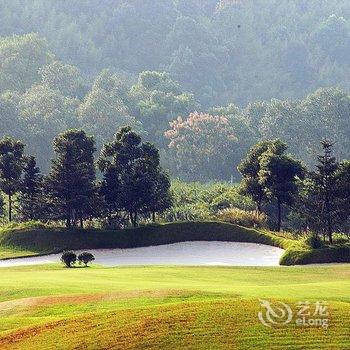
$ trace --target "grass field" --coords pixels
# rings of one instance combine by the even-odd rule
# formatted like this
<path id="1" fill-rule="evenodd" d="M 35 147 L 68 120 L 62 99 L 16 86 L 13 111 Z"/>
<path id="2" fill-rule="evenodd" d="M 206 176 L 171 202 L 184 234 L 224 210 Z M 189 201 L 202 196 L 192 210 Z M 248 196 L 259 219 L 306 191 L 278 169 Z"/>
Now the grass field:
<path id="1" fill-rule="evenodd" d="M 246 349 L 263 350 L 267 349 L 312 350 L 318 349 L 331 350 L 350 350 L 350 265 L 342 265 L 295 267 L 257 268 L 205 267 L 139 267 L 105 268 L 100 267 L 65 269 L 58 265 L 6 268 L 0 269 L 0 349 L 163 349 Z M 297 327 L 294 321 L 287 325 L 278 325 L 271 328 L 265 327 L 258 321 L 257 314 L 261 309 L 259 299 L 264 299 L 287 302 L 295 311 L 295 303 L 301 301 L 328 301 L 329 315 L 329 329 L 317 327 Z"/>

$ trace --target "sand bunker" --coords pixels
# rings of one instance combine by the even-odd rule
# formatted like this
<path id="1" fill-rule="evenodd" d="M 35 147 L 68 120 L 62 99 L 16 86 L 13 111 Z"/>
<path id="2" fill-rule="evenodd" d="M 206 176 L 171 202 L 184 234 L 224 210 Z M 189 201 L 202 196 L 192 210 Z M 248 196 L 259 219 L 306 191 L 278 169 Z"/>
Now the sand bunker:
<path id="1" fill-rule="evenodd" d="M 127 249 L 105 249 L 91 250 L 87 250 L 95 255 L 95 263 L 107 266 L 136 265 L 212 265 L 235 266 L 275 266 L 279 265 L 279 260 L 284 251 L 283 249 L 266 245 L 250 243 L 226 242 L 184 242 L 166 245 Z M 60 261 L 60 254 L 54 254 L 45 256 L 14 259 L 0 261 L 0 267 L 41 264 L 50 263 L 56 263 Z"/>

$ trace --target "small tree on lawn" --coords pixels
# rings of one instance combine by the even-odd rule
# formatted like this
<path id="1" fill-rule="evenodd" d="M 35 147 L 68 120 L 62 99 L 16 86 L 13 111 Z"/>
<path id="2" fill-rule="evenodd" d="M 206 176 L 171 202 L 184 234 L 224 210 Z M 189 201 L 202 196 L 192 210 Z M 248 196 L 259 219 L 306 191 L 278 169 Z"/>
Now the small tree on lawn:
<path id="1" fill-rule="evenodd" d="M 61 259 L 62 262 L 66 267 L 71 268 L 75 263 L 77 259 L 77 257 L 75 253 L 71 251 L 67 251 L 62 254 Z"/>
<path id="2" fill-rule="evenodd" d="M 12 219 L 13 201 L 13 196 L 17 193 L 20 188 L 21 182 L 21 177 L 24 165 L 24 144 L 20 141 L 15 140 L 9 137 L 5 137 L 0 140 L 0 188 L 8 197 L 8 219 L 11 223 Z"/>
<path id="3" fill-rule="evenodd" d="M 95 260 L 95 258 L 93 254 L 88 252 L 82 252 L 82 253 L 78 255 L 78 259 L 79 263 L 83 263 L 86 266 L 91 262 Z"/>

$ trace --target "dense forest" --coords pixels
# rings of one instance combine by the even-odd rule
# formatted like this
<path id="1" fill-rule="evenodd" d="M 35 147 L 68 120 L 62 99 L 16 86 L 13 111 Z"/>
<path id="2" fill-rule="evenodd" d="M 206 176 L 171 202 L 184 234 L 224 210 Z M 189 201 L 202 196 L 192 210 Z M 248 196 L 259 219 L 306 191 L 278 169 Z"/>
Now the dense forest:
<path id="1" fill-rule="evenodd" d="M 346 0 L 328 1 L 226 0 L 99 1 L 2 0 L 0 6 L 0 136 L 8 135 L 24 141 L 30 153 L 35 155 L 41 168 L 46 172 L 53 156 L 51 142 L 56 135 L 70 128 L 81 128 L 95 136 L 98 149 L 115 134 L 120 127 L 129 125 L 159 148 L 163 167 L 169 170 L 173 177 L 199 181 L 239 179 L 237 165 L 247 152 L 258 140 L 279 138 L 289 144 L 289 151 L 309 165 L 313 165 L 322 138 L 335 139 L 334 152 L 339 159 L 347 158 L 350 150 L 349 132 L 350 99 L 349 95 L 350 35 L 349 19 L 350 5 Z"/>

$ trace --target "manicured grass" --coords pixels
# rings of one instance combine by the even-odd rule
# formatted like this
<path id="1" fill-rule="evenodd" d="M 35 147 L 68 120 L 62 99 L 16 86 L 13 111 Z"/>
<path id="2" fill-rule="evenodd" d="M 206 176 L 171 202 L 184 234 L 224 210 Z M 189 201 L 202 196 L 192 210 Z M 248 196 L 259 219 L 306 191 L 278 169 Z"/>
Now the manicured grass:
<path id="1" fill-rule="evenodd" d="M 350 270 L 348 265 L 266 268 L 200 267 L 139 267 L 105 268 L 100 267 L 67 269 L 57 265 L 6 268 L 0 269 L 0 349 L 211 349 L 273 349 L 312 350 L 316 349 L 335 350 L 350 348 Z M 256 315 L 260 309 L 259 299 L 264 299 L 287 302 L 295 310 L 295 303 L 308 300 L 312 303 L 317 300 L 328 301 L 330 315 L 330 325 L 328 329 L 313 327 L 297 327 L 295 323 L 267 328 L 260 324 Z"/>

